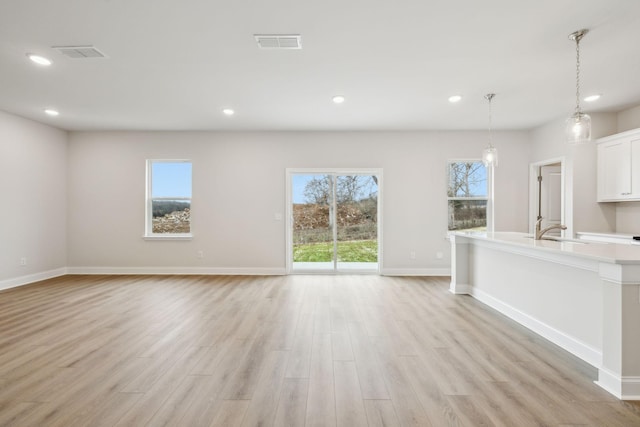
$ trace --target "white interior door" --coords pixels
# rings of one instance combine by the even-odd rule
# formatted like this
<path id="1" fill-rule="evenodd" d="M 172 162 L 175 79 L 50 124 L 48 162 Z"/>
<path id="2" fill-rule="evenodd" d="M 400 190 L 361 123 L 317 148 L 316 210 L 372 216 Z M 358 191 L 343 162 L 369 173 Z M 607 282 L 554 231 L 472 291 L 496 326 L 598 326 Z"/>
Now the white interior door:
<path id="1" fill-rule="evenodd" d="M 540 167 L 540 175 L 541 179 L 540 186 L 540 208 L 539 212 L 542 217 L 541 227 L 544 228 L 556 224 L 562 224 L 562 174 L 560 165 L 546 165 Z M 548 234 L 560 235 L 560 230 L 551 230 Z"/>

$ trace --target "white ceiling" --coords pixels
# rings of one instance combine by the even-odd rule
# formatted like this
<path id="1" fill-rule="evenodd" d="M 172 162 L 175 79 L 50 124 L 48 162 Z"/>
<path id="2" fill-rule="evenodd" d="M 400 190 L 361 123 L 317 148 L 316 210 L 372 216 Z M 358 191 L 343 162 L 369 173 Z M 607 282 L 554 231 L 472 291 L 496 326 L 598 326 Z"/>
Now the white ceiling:
<path id="1" fill-rule="evenodd" d="M 488 122 L 488 105 L 483 95 L 493 91 L 493 125 L 499 129 L 528 129 L 572 113 L 575 100 L 575 45 L 566 36 L 583 27 L 591 30 L 581 43 L 582 71 L 582 94 L 602 93 L 601 101 L 583 106 L 586 112 L 617 111 L 640 104 L 640 0 L 321 0 L 222 1 L 206 0 L 0 0 L 0 109 L 68 130 L 361 130 L 486 129 Z M 303 50 L 258 50 L 253 34 L 301 34 Z M 50 47 L 62 45 L 94 45 L 109 57 L 100 59 L 69 59 Z M 29 52 L 47 56 L 55 62 L 48 68 L 35 66 L 24 55 Z M 51 107 L 61 111 L 57 118 L 46 117 L 42 110 Z M 446 99 L 455 93 L 465 96 L 459 104 L 450 104 Z M 341 105 L 334 105 L 330 99 L 339 93 L 348 99 Z M 227 106 L 237 112 L 230 118 L 220 112 Z"/>

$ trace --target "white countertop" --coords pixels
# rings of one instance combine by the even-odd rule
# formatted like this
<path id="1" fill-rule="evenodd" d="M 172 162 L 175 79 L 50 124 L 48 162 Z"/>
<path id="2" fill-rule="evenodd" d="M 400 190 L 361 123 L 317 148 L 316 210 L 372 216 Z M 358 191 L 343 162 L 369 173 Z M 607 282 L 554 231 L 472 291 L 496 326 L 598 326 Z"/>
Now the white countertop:
<path id="1" fill-rule="evenodd" d="M 459 236 L 491 242 L 504 244 L 515 247 L 531 249 L 538 249 L 547 253 L 555 253 L 610 263 L 621 264 L 640 264 L 640 245 L 634 245 L 567 239 L 563 241 L 545 240 L 537 240 L 533 239 L 531 234 L 515 232 L 454 232 L 453 236 Z"/>
<path id="2" fill-rule="evenodd" d="M 640 233 L 636 234 L 623 233 L 611 232 L 577 232 L 576 235 L 584 239 L 589 240 L 590 238 L 596 240 L 604 240 L 611 239 L 622 240 L 626 243 L 634 245 L 640 245 L 640 240 L 634 240 L 634 236 L 640 235 Z"/>
<path id="3" fill-rule="evenodd" d="M 625 233 L 611 232 L 576 232 L 576 234 L 581 235 L 589 235 L 600 236 L 618 238 L 628 238 L 632 239 L 635 236 L 640 235 L 640 233 L 636 234 Z"/>

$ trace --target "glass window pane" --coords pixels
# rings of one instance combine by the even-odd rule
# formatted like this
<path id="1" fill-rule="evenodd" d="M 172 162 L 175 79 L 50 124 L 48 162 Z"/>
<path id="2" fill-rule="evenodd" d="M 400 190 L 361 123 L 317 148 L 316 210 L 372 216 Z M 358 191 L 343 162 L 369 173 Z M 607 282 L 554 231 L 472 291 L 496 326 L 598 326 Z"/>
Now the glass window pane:
<path id="1" fill-rule="evenodd" d="M 348 263 L 357 263 L 361 266 L 365 263 L 377 263 L 378 259 L 377 230 L 377 213 L 378 191 L 377 177 L 368 175 L 338 175 L 336 183 L 336 200 L 337 248 L 337 259 L 339 268 L 348 267 Z"/>
<path id="2" fill-rule="evenodd" d="M 331 222 L 332 190 L 332 175 L 292 175 L 292 181 L 293 201 L 293 261 L 297 263 L 326 263 L 333 261 L 333 226 Z"/>
<path id="3" fill-rule="evenodd" d="M 152 198 L 165 197 L 178 197 L 191 198 L 192 188 L 192 166 L 191 162 L 152 162 Z"/>
<path id="4" fill-rule="evenodd" d="M 378 214 L 377 210 L 378 198 L 378 177 L 374 175 L 357 174 L 351 175 L 341 175 L 337 173 L 315 174 L 291 173 L 292 245 L 291 267 L 296 271 L 311 270 L 325 271 L 338 270 L 375 270 L 378 266 L 378 241 L 377 234 Z"/>
<path id="5" fill-rule="evenodd" d="M 487 197 L 488 192 L 487 183 L 487 170 L 481 161 L 475 162 L 457 162 L 449 164 L 449 176 L 448 197 Z"/>
<path id="6" fill-rule="evenodd" d="M 152 200 L 152 233 L 190 233 L 190 210 L 191 202 L 182 200 Z"/>
<path id="7" fill-rule="evenodd" d="M 482 231 L 486 231 L 487 221 L 486 215 L 487 209 L 487 200 L 470 200 L 458 199 L 458 200 L 448 200 L 448 229 L 459 231 L 465 230 Z"/>

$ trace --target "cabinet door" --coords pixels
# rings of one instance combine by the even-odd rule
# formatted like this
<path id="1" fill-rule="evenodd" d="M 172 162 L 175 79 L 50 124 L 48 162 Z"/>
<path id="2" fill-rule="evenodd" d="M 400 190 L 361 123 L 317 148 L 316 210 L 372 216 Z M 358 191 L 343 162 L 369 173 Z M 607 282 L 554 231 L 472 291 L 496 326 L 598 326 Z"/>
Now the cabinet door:
<path id="1" fill-rule="evenodd" d="M 629 140 L 616 140 L 598 145 L 598 201 L 611 201 L 631 199 L 631 146 Z"/>
<path id="2" fill-rule="evenodd" d="M 640 199 L 640 138 L 630 140 L 631 160 L 631 198 L 636 199 L 634 200 Z"/>

